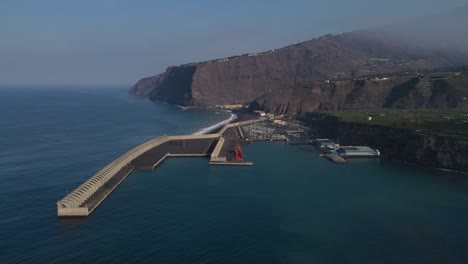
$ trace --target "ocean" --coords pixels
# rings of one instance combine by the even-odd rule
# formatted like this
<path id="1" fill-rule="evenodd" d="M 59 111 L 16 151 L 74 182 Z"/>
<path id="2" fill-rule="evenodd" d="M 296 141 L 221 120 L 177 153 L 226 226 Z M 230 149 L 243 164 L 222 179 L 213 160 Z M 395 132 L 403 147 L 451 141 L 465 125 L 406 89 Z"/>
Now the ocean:
<path id="1" fill-rule="evenodd" d="M 161 135 L 204 133 L 212 126 L 230 120 L 231 114 L 205 110 L 181 110 L 177 107 L 150 101 L 144 98 L 127 95 L 127 87 L 4 87 L 0 89 L 0 253 L 0 263 L 297 263 L 468 263 L 468 175 L 447 172 L 387 159 L 355 159 L 344 165 L 336 164 L 320 158 L 312 147 L 265 142 L 257 143 L 244 148 L 245 159 L 254 162 L 253 167 L 210 167 L 206 158 L 168 159 L 152 173 L 132 173 L 87 219 L 57 219 L 56 202 L 119 155 L 148 140 Z"/>

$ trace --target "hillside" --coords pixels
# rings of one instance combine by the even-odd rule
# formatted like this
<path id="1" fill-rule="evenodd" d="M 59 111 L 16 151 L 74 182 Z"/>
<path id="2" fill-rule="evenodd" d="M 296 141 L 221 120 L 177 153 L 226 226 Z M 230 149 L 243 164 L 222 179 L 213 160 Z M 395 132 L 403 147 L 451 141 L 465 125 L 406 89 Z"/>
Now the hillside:
<path id="1" fill-rule="evenodd" d="M 351 79 L 341 80 L 314 81 L 267 93 L 254 101 L 250 106 L 254 109 L 264 109 L 268 111 L 284 114 L 297 114 L 301 115 L 318 110 L 339 111 L 366 109 L 379 109 L 383 108 L 400 109 L 453 109 L 468 110 L 468 68 L 451 72 L 443 71 L 439 72 L 433 71 L 417 73 L 393 74 L 386 74 L 379 77 L 359 77 Z"/>
<path id="2" fill-rule="evenodd" d="M 299 114 L 318 109 L 337 110 L 359 108 L 379 108 L 383 107 L 406 108 L 412 107 L 423 108 L 465 108 L 466 104 L 459 97 L 467 92 L 459 87 L 466 87 L 465 75 L 440 79 L 417 76 L 418 71 L 468 64 L 468 57 L 462 54 L 439 52 L 419 49 L 367 32 L 353 32 L 339 35 L 330 35 L 275 50 L 257 54 L 249 54 L 199 63 L 194 63 L 170 67 L 162 74 L 142 79 L 130 90 L 131 94 L 144 95 L 153 100 L 186 106 L 205 107 L 227 104 L 247 104 L 254 103 L 253 106 L 283 113 Z M 390 80 L 374 81 L 363 77 L 409 72 L 411 74 L 394 76 Z"/>

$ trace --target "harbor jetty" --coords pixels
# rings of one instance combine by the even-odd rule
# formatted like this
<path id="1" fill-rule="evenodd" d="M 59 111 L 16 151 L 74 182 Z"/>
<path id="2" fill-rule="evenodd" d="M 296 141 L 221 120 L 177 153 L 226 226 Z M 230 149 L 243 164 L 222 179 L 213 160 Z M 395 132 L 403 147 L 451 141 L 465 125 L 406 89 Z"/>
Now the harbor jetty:
<path id="1" fill-rule="evenodd" d="M 209 165 L 224 165 L 233 166 L 231 165 L 240 166 L 251 166 L 254 164 L 251 162 L 239 161 L 235 159 L 235 150 L 240 141 L 244 141 L 244 136 L 241 129 L 241 126 L 234 127 L 228 128 L 220 138 L 213 151 L 211 155 L 210 161 Z"/>
<path id="2" fill-rule="evenodd" d="M 260 120 L 250 120 L 241 122 L 229 124 L 224 127 L 216 133 L 210 134 L 194 135 L 164 136 L 156 138 L 136 147 L 117 158 L 75 189 L 62 199 L 57 202 L 57 215 L 60 217 L 85 217 L 92 213 L 126 177 L 134 171 L 150 171 L 159 165 L 168 157 L 203 157 L 212 155 L 210 162 L 216 161 L 216 165 L 252 165 L 252 162 L 233 162 L 231 151 L 233 145 L 241 136 L 239 127 L 257 122 Z M 213 153 L 216 158 L 222 157 L 226 160 L 213 160 Z"/>

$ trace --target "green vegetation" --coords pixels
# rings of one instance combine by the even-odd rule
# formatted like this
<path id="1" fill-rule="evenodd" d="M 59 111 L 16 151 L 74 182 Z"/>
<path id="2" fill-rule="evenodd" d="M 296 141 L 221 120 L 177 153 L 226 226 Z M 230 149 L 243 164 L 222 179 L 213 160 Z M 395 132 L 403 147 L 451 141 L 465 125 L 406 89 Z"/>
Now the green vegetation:
<path id="1" fill-rule="evenodd" d="M 453 137 L 468 141 L 468 111 L 452 110 L 400 110 L 380 109 L 378 110 L 366 110 L 347 112 L 324 112 L 327 114 L 337 117 L 343 122 L 392 127 L 412 130 L 419 134 L 430 135 L 436 135 Z"/>

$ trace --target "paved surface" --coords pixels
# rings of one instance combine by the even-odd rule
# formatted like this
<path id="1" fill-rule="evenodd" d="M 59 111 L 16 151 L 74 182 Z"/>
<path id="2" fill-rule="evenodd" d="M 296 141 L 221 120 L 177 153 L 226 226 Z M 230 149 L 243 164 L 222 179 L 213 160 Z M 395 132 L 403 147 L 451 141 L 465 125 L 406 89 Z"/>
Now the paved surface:
<path id="1" fill-rule="evenodd" d="M 135 168 L 132 166 L 125 166 L 125 167 L 121 169 L 117 174 L 108 181 L 97 191 L 83 203 L 83 204 L 87 205 L 89 209 L 87 210 L 92 211 L 103 201 L 103 200 L 106 196 L 110 194 L 132 171 Z"/>
<path id="2" fill-rule="evenodd" d="M 210 155 L 216 144 L 217 139 L 207 138 L 209 139 L 193 139 L 177 140 L 173 140 L 166 142 L 147 151 L 134 160 L 129 164 L 135 166 L 136 170 L 144 170 L 142 171 L 152 170 L 153 166 L 161 160 L 167 153 L 174 154 L 183 154 L 206 155 Z"/>
<path id="3" fill-rule="evenodd" d="M 240 144 L 240 136 L 237 128 L 233 127 L 226 130 L 223 134 L 224 138 L 225 138 L 225 142 L 220 152 L 219 156 L 222 157 L 226 157 L 227 162 L 231 162 L 235 161 L 235 151 L 234 151 L 237 144 Z"/>

